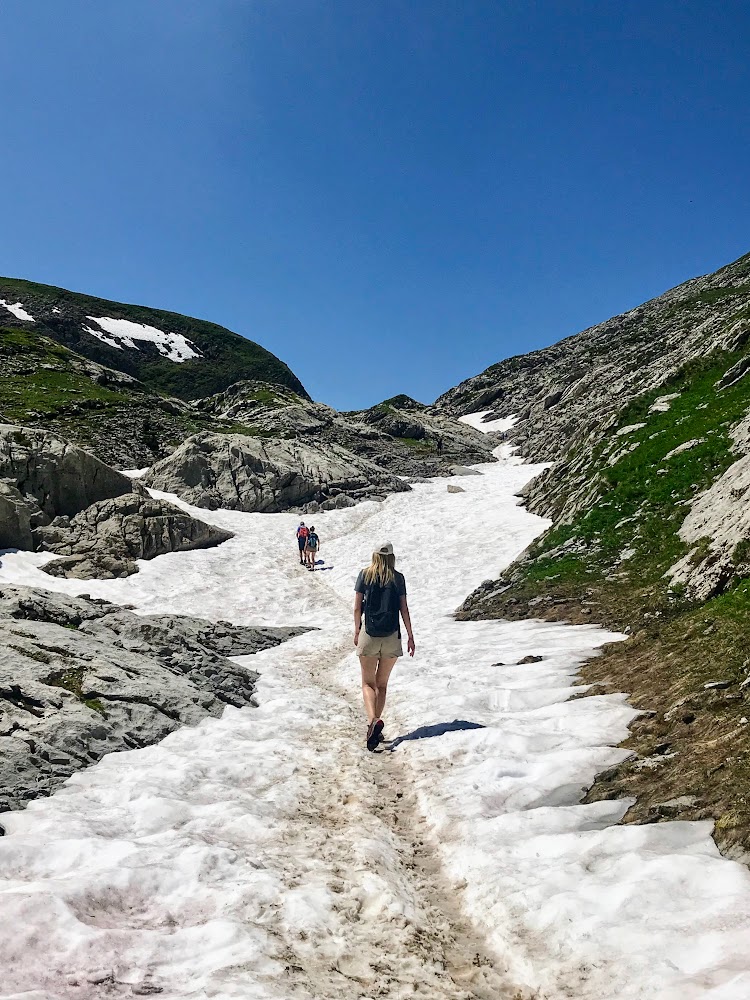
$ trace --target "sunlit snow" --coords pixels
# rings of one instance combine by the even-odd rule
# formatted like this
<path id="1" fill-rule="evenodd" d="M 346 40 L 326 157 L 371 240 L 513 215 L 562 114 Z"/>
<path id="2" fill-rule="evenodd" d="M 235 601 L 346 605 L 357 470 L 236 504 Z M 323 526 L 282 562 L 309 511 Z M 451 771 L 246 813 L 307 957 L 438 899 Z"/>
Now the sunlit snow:
<path id="1" fill-rule="evenodd" d="M 515 415 L 511 415 L 507 417 L 486 421 L 484 419 L 492 410 L 485 410 L 464 415 L 458 418 L 460 422 L 465 423 L 477 429 L 487 433 L 497 431 L 504 431 L 512 428 L 519 418 Z"/>
<path id="2" fill-rule="evenodd" d="M 456 622 L 450 613 L 476 585 L 494 577 L 547 523 L 516 506 L 516 493 L 539 468 L 501 462 L 459 480 L 464 493 L 447 493 L 448 479 L 437 479 L 385 500 L 315 515 L 323 562 L 314 575 L 299 566 L 294 530 L 300 517 L 182 508 L 235 532 L 235 538 L 214 549 L 161 556 L 124 581 L 76 581 L 47 577 L 37 567 L 49 557 L 28 552 L 1 556 L 0 579 L 115 600 L 147 612 L 177 612 L 242 623 L 307 624 L 319 629 L 242 662 L 261 671 L 257 709 L 232 709 L 144 750 L 111 755 L 24 811 L 1 816 L 8 835 L 0 839 L 1 996 L 44 1000 L 155 993 L 165 1000 L 194 997 L 347 1000 L 379 996 L 453 1000 L 464 995 L 429 956 L 439 933 L 425 895 L 460 903 L 508 984 L 502 995 L 555 1000 L 746 1000 L 750 993 L 750 874 L 717 853 L 707 822 L 617 826 L 628 802 L 578 803 L 596 773 L 625 758 L 620 743 L 635 712 L 620 694 L 572 699 L 578 666 L 604 643 L 623 638 L 595 627 L 538 622 Z M 353 580 L 377 541 L 392 540 L 407 582 L 417 642 L 417 657 L 399 661 L 392 677 L 385 723 L 392 752 L 367 754 L 351 619 Z M 415 871 L 410 852 L 417 842 L 435 864 L 429 875 Z M 473 970 L 474 951 L 464 956 L 468 976 Z M 519 664 L 526 655 L 543 656 L 540 662 Z M 399 801 L 403 823 L 392 820 Z"/>
<path id="3" fill-rule="evenodd" d="M 20 301 L 14 304 L 12 304 L 3 299 L 0 299 L 0 306 L 2 306 L 18 319 L 27 322 L 35 322 L 34 317 L 24 309 L 22 304 Z"/>
<path id="4" fill-rule="evenodd" d="M 201 353 L 195 345 L 181 334 L 164 332 L 154 327 L 122 319 L 87 316 L 87 318 L 97 324 L 100 329 L 85 326 L 84 330 L 115 349 L 129 348 L 138 350 L 137 341 L 153 343 L 161 354 L 173 361 L 181 363 L 193 358 L 202 357 Z"/>

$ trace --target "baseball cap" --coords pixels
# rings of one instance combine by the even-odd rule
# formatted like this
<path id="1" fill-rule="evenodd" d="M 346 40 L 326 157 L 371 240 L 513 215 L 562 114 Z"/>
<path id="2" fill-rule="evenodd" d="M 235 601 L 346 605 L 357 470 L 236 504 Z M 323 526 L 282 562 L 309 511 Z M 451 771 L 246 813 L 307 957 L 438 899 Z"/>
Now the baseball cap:
<path id="1" fill-rule="evenodd" d="M 388 542 L 384 542 L 375 549 L 375 552 L 382 555 L 392 555 L 394 551 L 392 543 Z"/>

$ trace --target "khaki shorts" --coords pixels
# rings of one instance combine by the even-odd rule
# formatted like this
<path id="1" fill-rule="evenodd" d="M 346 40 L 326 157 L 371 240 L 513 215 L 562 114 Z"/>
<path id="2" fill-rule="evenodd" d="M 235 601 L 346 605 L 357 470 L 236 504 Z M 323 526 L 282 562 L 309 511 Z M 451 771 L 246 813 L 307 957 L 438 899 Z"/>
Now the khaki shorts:
<path id="1" fill-rule="evenodd" d="M 359 640 L 357 646 L 357 654 L 361 656 L 385 658 L 399 657 L 403 655 L 401 639 L 398 631 L 384 637 L 371 637 L 363 628 L 360 632 Z"/>

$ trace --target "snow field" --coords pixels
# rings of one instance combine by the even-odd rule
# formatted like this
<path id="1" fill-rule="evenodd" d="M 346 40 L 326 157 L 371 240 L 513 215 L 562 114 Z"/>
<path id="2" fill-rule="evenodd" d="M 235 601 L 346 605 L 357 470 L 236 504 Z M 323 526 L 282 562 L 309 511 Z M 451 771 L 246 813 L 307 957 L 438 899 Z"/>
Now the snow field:
<path id="1" fill-rule="evenodd" d="M 455 622 L 449 614 L 478 583 L 501 570 L 546 524 L 517 506 L 515 493 L 537 469 L 502 462 L 481 468 L 482 476 L 455 478 L 466 492 L 448 495 L 444 478 L 376 503 L 313 516 L 322 540 L 323 571 L 310 575 L 298 565 L 294 529 L 300 517 L 186 509 L 237 534 L 217 549 L 161 556 L 124 581 L 72 581 L 47 577 L 37 569 L 49 556 L 19 552 L 0 559 L 0 579 L 134 604 L 144 613 L 177 612 L 242 623 L 315 625 L 320 629 L 243 661 L 261 672 L 257 709 L 231 710 L 144 750 L 112 755 L 73 778 L 53 797 L 1 818 L 8 835 L 0 840 L 2 996 L 39 1000 L 139 995 L 159 988 L 161 998 L 417 998 L 512 997 L 518 986 L 526 998 L 744 1000 L 750 995 L 750 878 L 744 868 L 719 857 L 705 822 L 615 827 L 628 803 L 577 804 L 596 773 L 624 757 L 616 747 L 634 714 L 620 694 L 571 700 L 577 667 L 603 643 L 621 638 L 598 628 L 535 622 Z M 364 751 L 358 664 L 351 645 L 352 582 L 376 543 L 392 540 L 407 581 L 418 655 L 398 662 L 391 681 L 385 731 L 395 749 L 371 756 Z M 527 653 L 544 657 L 537 664 L 517 664 Z"/>
<path id="2" fill-rule="evenodd" d="M 27 322 L 35 322 L 34 317 L 24 309 L 22 304 L 20 301 L 14 304 L 10 303 L 4 299 L 0 299 L 0 306 L 2 306 L 19 320 Z"/>
<path id="3" fill-rule="evenodd" d="M 125 347 L 138 350 L 137 341 L 153 343 L 161 354 L 173 361 L 181 363 L 193 358 L 202 357 L 201 353 L 196 346 L 181 334 L 165 332 L 151 326 L 122 319 L 87 316 L 88 319 L 97 324 L 99 329 L 84 326 L 84 330 L 109 346 L 121 350 Z"/>

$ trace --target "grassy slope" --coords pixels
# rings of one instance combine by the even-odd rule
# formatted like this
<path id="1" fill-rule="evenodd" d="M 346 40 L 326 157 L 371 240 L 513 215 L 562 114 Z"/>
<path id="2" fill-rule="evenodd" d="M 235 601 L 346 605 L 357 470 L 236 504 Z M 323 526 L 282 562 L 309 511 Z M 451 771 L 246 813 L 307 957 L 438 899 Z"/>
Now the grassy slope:
<path id="1" fill-rule="evenodd" d="M 285 385 L 307 398 L 304 387 L 288 366 L 260 345 L 216 324 L 149 307 L 113 302 L 55 287 L 18 279 L 0 277 L 0 297 L 10 302 L 21 301 L 45 332 L 69 347 L 100 363 L 131 374 L 150 387 L 184 399 L 192 399 L 213 394 L 242 379 L 255 379 Z M 94 337 L 81 332 L 81 324 L 90 325 L 87 315 L 115 317 L 181 334 L 197 346 L 203 354 L 202 358 L 181 363 L 172 362 L 154 350 L 124 351 L 110 347 Z M 12 325 L 24 328 L 28 325 L 20 322 Z M 52 314 L 53 306 L 61 312 Z"/>
<path id="2" fill-rule="evenodd" d="M 184 404 L 179 408 L 163 394 L 110 373 L 111 380 L 89 361 L 50 338 L 35 331 L 0 327 L 0 420 L 49 429 L 94 452 L 106 462 L 127 467 L 149 464 L 190 435 L 206 429 L 263 436 L 267 433 L 258 428 L 225 421 Z"/>
<path id="3" fill-rule="evenodd" d="M 629 642 L 615 644 L 584 670 L 584 679 L 596 685 L 592 693 L 620 689 L 631 693 L 634 704 L 649 713 L 636 720 L 628 744 L 639 756 L 602 776 L 589 794 L 591 799 L 637 794 L 638 802 L 628 815 L 627 821 L 653 821 L 663 817 L 717 817 L 716 840 L 724 849 L 750 851 L 750 723 L 750 689 L 740 686 L 750 670 L 750 580 L 737 580 L 725 593 L 702 604 L 690 604 L 663 574 L 687 549 L 677 535 L 689 500 L 713 482 L 736 459 L 729 431 L 750 407 L 750 375 L 720 392 L 714 384 L 744 352 L 717 354 L 694 362 L 657 391 L 640 396 L 624 409 L 612 431 L 639 423 L 646 425 L 615 438 L 616 446 L 592 453 L 588 477 L 598 481 L 600 500 L 570 523 L 553 526 L 507 574 L 511 587 L 480 607 L 470 599 L 461 617 L 539 617 L 577 622 L 596 621 L 631 632 Z M 667 412 L 648 413 L 656 396 L 680 392 Z M 667 459 L 677 446 L 696 439 L 701 443 Z M 690 798 L 677 806 L 663 804 L 681 796 Z M 722 687 L 704 686 L 719 681 Z"/>

